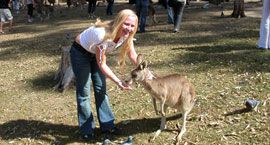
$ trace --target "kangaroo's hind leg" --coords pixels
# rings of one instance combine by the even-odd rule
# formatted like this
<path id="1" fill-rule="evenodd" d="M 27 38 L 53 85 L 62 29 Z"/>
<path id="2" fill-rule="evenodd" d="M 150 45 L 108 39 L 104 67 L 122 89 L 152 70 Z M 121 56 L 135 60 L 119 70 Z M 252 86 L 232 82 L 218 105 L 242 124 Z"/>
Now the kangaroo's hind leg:
<path id="1" fill-rule="evenodd" d="M 157 103 L 155 98 L 153 97 L 152 96 L 152 100 L 154 108 L 156 115 L 160 114 L 159 113 L 158 109 L 157 108 Z"/>

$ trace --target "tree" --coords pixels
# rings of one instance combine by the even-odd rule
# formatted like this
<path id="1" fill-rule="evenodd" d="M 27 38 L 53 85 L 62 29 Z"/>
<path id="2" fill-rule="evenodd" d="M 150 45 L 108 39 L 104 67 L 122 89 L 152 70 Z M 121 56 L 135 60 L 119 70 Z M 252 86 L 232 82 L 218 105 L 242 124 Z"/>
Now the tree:
<path id="1" fill-rule="evenodd" d="M 234 2 L 234 6 L 233 13 L 231 15 L 232 17 L 237 18 L 246 17 L 245 13 L 244 12 L 244 0 L 235 0 Z"/>

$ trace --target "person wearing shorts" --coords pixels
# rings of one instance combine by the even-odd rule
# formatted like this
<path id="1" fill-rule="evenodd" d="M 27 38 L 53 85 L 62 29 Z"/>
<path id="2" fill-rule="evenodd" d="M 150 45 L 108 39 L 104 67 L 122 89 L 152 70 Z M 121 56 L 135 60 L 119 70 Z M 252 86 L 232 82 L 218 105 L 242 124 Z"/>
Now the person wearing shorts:
<path id="1" fill-rule="evenodd" d="M 2 34 L 4 33 L 3 28 L 4 23 L 7 19 L 9 22 L 9 30 L 10 32 L 12 28 L 13 18 L 13 17 L 10 10 L 9 6 L 10 0 L 0 0 L 0 20 L 1 18 L 0 27 L 0 33 Z"/>

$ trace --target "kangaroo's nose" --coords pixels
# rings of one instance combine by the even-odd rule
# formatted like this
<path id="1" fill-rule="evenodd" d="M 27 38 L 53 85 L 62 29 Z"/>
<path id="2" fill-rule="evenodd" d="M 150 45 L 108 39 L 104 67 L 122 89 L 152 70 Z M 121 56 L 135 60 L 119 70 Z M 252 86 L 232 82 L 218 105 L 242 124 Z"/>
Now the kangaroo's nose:
<path id="1" fill-rule="evenodd" d="M 131 77 L 134 78 L 138 77 L 137 76 L 137 74 L 135 73 L 131 73 Z"/>

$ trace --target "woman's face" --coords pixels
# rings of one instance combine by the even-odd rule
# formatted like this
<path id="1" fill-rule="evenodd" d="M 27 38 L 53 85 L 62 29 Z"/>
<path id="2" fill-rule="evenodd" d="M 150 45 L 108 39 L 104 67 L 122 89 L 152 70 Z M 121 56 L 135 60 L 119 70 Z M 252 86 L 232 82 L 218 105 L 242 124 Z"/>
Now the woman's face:
<path id="1" fill-rule="evenodd" d="M 122 25 L 121 29 L 120 29 L 122 36 L 126 37 L 126 39 L 129 35 L 131 33 L 137 30 L 135 30 L 136 21 L 136 17 L 134 16 L 130 16 L 128 17 L 127 18 Z"/>

